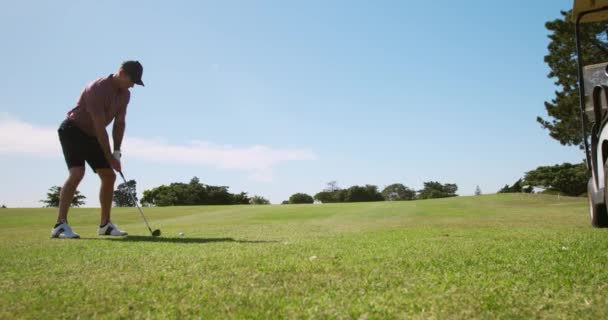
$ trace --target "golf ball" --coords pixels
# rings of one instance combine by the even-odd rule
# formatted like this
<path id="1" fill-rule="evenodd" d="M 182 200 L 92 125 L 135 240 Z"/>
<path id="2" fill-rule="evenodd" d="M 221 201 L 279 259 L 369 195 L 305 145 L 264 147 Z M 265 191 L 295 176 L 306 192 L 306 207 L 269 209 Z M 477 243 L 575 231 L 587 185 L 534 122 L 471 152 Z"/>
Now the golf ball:
<path id="1" fill-rule="evenodd" d="M 178 235 L 181 237 L 183 237 L 185 234 L 182 232 L 181 231 Z"/>

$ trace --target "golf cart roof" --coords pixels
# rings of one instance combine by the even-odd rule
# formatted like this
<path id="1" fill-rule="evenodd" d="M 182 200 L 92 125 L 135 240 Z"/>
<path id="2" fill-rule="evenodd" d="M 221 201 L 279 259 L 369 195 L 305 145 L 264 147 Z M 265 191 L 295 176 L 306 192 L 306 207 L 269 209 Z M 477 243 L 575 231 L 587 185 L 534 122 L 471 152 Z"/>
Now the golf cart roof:
<path id="1" fill-rule="evenodd" d="M 576 21 L 578 15 L 584 12 L 604 8 L 608 9 L 608 0 L 574 0 L 572 15 L 572 20 Z M 580 22 L 583 23 L 596 22 L 601 21 L 608 20 L 608 10 L 604 10 L 593 13 L 588 14 L 583 17 Z"/>

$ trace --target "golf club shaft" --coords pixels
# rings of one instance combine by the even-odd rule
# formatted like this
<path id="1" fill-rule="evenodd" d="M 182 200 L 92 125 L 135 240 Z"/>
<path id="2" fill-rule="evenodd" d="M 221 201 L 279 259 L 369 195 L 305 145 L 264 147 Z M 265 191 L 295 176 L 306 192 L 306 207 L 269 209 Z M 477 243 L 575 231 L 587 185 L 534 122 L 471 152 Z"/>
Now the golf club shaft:
<path id="1" fill-rule="evenodd" d="M 146 225 L 152 235 L 153 233 L 146 218 L 145 217 L 142 210 L 139 206 L 136 199 L 135 198 L 131 192 L 127 192 L 130 196 L 137 208 Z M 125 184 L 125 186 L 127 186 L 127 182 L 122 172 L 119 171 L 120 175 L 122 178 Z"/>

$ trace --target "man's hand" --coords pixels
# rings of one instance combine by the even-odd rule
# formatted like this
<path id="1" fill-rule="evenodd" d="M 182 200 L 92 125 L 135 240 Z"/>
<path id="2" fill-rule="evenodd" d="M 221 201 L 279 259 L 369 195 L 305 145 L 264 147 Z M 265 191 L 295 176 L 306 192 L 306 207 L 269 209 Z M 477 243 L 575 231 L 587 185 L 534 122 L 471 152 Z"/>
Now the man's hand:
<path id="1" fill-rule="evenodd" d="M 111 159 L 110 160 L 110 164 L 111 166 L 115 171 L 122 172 L 121 165 L 121 161 L 114 158 Z"/>
<path id="2" fill-rule="evenodd" d="M 121 172 L 121 161 L 120 163 L 121 157 L 121 151 L 119 150 L 114 150 L 113 155 L 112 153 L 113 158 L 111 164 L 112 168 L 117 171 L 120 172 Z"/>
<path id="3" fill-rule="evenodd" d="M 89 111 L 94 124 L 97 140 L 100 146 L 104 153 L 105 157 L 109 163 L 112 169 L 121 172 L 121 167 L 120 160 L 117 160 L 111 152 L 109 143 L 109 139 L 105 127 L 105 114 L 102 112 L 93 112 Z"/>

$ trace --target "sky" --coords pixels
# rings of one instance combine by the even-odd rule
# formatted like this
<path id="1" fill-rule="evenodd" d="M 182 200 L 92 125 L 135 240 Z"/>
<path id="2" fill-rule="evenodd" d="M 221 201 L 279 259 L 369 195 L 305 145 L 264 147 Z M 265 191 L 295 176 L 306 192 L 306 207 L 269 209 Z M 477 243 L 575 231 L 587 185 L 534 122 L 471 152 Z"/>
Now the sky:
<path id="1" fill-rule="evenodd" d="M 66 1 L 1 1 L 0 32 L 2 51 L 0 65 L 0 203 L 10 207 L 39 207 L 49 188 L 63 183 L 68 175 L 56 131 L 87 83 L 115 72 L 122 61 L 134 59 L 143 63 L 145 87 L 132 88 L 121 164 L 126 178 L 136 180 L 138 192 L 174 182 L 189 182 L 195 175 L 204 184 L 229 186 L 229 192 L 263 196 L 276 204 L 299 192 L 315 195 L 334 180 L 341 188 L 372 183 L 381 189 L 396 182 L 418 191 L 426 181 L 457 184 L 459 195 L 473 195 L 477 185 L 484 194 L 493 193 L 539 166 L 581 162 L 585 155 L 578 148 L 559 145 L 536 121 L 537 116 L 547 118 L 544 102 L 552 99 L 557 88 L 544 61 L 549 40 L 544 24 L 572 6 L 571 0 L 503 1 L 263 1 Z M 85 207 L 98 207 L 99 178 L 88 168 L 79 189 L 87 198 Z"/>

